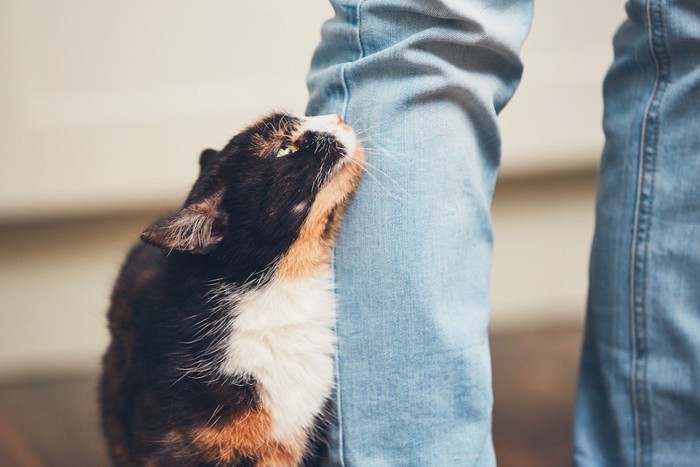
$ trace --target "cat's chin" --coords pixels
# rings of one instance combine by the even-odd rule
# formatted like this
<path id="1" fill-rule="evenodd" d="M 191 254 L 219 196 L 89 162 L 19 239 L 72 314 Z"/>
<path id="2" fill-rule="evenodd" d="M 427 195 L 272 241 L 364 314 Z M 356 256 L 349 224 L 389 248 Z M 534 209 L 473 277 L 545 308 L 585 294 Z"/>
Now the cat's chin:
<path id="1" fill-rule="evenodd" d="M 348 125 L 343 122 L 338 126 L 338 130 L 333 134 L 336 139 L 342 144 L 345 150 L 345 155 L 342 159 L 353 159 L 357 150 L 358 143 L 354 132 Z"/>
<path id="2" fill-rule="evenodd" d="M 364 152 L 359 144 L 356 143 L 354 152 L 344 156 L 339 160 L 329 176 L 324 186 L 321 191 L 334 192 L 338 202 L 341 203 L 346 201 L 350 194 L 354 191 L 365 168 L 365 159 Z"/>

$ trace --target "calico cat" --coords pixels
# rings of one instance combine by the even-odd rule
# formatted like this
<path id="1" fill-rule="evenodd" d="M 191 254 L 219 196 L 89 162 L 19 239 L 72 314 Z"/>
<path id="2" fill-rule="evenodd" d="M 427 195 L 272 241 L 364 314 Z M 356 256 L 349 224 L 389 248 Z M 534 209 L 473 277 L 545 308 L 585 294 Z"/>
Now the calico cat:
<path id="1" fill-rule="evenodd" d="M 277 113 L 264 117 L 234 137 L 221 151 L 205 150 L 200 157 L 200 173 L 181 211 L 154 223 L 142 233 L 142 242 L 130 252 L 117 279 L 108 316 L 112 340 L 104 357 L 100 391 L 103 424 L 113 462 L 119 466 L 296 466 L 312 460 L 315 441 L 324 423 L 324 410 L 334 383 L 334 301 L 330 264 L 332 244 L 345 207 L 363 171 L 364 153 L 352 130 L 337 116 L 303 117 Z"/>

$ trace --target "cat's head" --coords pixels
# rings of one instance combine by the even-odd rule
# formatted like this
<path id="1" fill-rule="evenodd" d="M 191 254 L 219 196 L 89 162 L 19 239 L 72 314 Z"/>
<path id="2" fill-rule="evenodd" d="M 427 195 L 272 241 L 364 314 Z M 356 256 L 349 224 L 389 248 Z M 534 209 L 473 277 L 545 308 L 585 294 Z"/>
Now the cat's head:
<path id="1" fill-rule="evenodd" d="M 323 244 L 331 241 L 344 206 L 355 189 L 363 169 L 364 159 L 363 152 L 352 130 L 336 115 L 305 117 L 276 113 L 259 120 L 233 138 L 221 151 L 206 149 L 200 157 L 200 173 L 182 210 L 153 224 L 143 232 L 142 239 L 148 243 L 170 250 L 185 251 L 194 254 L 208 254 L 216 251 L 235 256 L 235 249 L 270 251 L 266 256 L 277 256 L 287 251 L 305 237 L 307 241 Z"/>

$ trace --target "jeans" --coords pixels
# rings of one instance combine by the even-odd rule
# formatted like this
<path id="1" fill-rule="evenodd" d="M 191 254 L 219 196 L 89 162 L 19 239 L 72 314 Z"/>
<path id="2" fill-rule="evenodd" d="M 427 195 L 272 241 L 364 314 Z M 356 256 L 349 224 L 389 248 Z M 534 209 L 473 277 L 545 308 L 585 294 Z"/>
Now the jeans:
<path id="1" fill-rule="evenodd" d="M 513 94 L 522 73 L 519 51 L 529 29 L 533 7 L 531 0 L 332 0 L 336 16 L 326 23 L 309 72 L 309 115 L 337 113 L 356 129 L 367 151 L 369 168 L 345 217 L 335 252 L 338 317 L 337 387 L 328 466 L 495 466 L 491 434 L 492 393 L 487 329 L 489 313 L 488 283 L 492 248 L 490 205 L 499 164 L 500 142 L 497 115 Z M 683 465 L 700 455 L 700 389 L 700 286 L 700 229 L 700 157 L 691 157 L 700 145 L 698 97 L 700 8 L 693 3 L 633 0 L 629 6 L 630 18 L 616 38 L 616 59 L 606 83 L 606 129 L 608 137 L 602 168 L 596 234 L 592 257 L 590 302 L 577 406 L 575 455 L 578 465 Z"/>
<path id="2" fill-rule="evenodd" d="M 700 3 L 695 0 L 633 0 L 627 4 L 628 19 L 615 36 L 615 59 L 604 85 L 606 142 L 602 160 L 596 211 L 596 227 L 591 258 L 589 300 L 578 391 L 575 430 L 575 459 L 579 466 L 700 466 Z"/>

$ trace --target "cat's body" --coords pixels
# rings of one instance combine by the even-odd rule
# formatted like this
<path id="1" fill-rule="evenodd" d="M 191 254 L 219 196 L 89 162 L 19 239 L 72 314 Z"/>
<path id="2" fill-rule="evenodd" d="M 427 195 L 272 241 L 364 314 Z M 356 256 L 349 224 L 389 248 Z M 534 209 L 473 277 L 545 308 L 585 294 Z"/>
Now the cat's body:
<path id="1" fill-rule="evenodd" d="M 324 424 L 324 409 L 333 386 L 334 308 L 330 262 L 332 243 L 344 208 L 362 172 L 363 154 L 350 129 L 336 116 L 309 118 L 275 114 L 257 123 L 235 137 L 221 152 L 207 150 L 201 155 L 201 173 L 183 209 L 147 229 L 141 238 L 155 246 L 140 244 L 133 249 L 123 267 L 114 290 L 109 316 L 112 341 L 104 359 L 101 393 L 103 423 L 114 463 L 126 466 L 294 466 L 311 457 L 315 438 Z"/>

